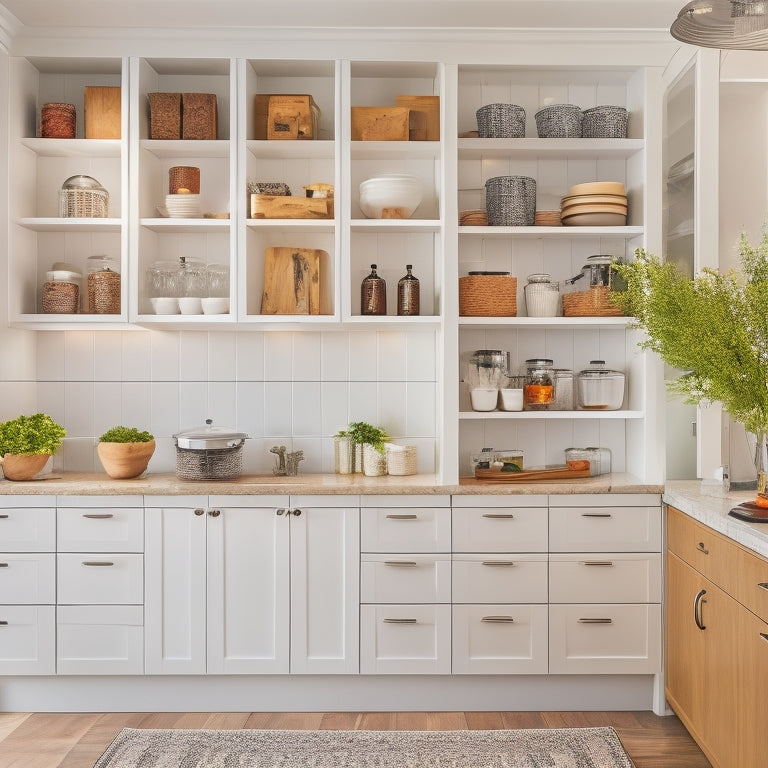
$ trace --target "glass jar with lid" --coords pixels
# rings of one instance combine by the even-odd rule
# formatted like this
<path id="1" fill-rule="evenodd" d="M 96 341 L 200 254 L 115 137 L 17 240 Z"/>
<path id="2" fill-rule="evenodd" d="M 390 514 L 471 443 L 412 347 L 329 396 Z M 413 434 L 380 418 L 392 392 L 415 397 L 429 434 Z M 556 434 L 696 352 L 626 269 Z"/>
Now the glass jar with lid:
<path id="1" fill-rule="evenodd" d="M 203 262 L 194 260 L 183 256 L 179 260 L 179 296 L 201 298 L 206 296 L 207 288 L 206 266 Z"/>
<path id="2" fill-rule="evenodd" d="M 553 317 L 558 315 L 560 294 L 558 282 L 552 283 L 550 274 L 544 273 L 536 273 L 528 276 L 524 291 L 527 313 L 529 317 Z"/>
<path id="3" fill-rule="evenodd" d="M 524 410 L 546 410 L 551 407 L 554 394 L 554 371 L 553 360 L 548 358 L 534 358 L 525 360 L 525 381 L 523 389 Z"/>

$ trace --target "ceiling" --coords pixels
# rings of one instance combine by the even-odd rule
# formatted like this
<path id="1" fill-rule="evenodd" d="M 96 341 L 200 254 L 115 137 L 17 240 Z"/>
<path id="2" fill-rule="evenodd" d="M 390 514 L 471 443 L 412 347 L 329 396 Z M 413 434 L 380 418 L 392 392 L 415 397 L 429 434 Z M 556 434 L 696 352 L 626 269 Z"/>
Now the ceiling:
<path id="1" fill-rule="evenodd" d="M 53 36 L 57 30 L 132 29 L 210 30 L 287 28 L 487 29 L 564 29 L 668 30 L 685 0 L 290 0 L 284 3 L 273 0 L 0 0 L 0 23 L 12 37 Z"/>

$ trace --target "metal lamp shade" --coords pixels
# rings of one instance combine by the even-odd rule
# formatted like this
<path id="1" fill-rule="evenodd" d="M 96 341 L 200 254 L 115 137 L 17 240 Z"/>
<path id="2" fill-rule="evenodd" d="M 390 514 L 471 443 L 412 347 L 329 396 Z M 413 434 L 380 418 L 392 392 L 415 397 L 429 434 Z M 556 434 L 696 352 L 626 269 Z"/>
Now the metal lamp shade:
<path id="1" fill-rule="evenodd" d="M 725 49 L 768 50 L 768 2 L 761 1 L 713 0 L 695 0 L 684 6 L 671 26 L 670 31 L 673 37 L 683 42 L 698 46 Z"/>

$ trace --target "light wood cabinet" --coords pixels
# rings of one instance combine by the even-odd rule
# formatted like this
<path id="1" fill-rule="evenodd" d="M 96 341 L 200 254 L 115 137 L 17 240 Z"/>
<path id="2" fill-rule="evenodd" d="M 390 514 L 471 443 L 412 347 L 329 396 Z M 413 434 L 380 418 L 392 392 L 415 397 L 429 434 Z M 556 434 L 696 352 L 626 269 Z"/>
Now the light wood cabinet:
<path id="1" fill-rule="evenodd" d="M 745 604 L 750 595 L 764 590 L 754 578 L 760 578 L 768 562 L 669 506 L 668 513 L 666 664 L 665 692 L 671 705 L 716 768 L 756 768 L 763 765 L 768 748 L 768 737 L 765 730 L 765 684 L 768 667 L 768 633 L 764 615 L 755 615 Z M 751 562 L 752 570 L 739 571 L 739 563 L 744 558 Z"/>

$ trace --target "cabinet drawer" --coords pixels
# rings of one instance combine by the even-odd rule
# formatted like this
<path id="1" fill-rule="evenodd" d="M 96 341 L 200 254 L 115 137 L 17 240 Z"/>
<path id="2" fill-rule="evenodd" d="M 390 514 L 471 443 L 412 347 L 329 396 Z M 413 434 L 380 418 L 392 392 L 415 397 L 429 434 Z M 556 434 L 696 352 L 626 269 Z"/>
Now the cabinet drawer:
<path id="1" fill-rule="evenodd" d="M 661 508 L 653 506 L 632 507 L 554 507 L 550 509 L 549 519 L 550 551 L 555 552 L 661 552 Z"/>
<path id="2" fill-rule="evenodd" d="M 365 554 L 361 555 L 361 603 L 451 603 L 451 563 L 450 556 L 427 556 L 419 555 L 407 556 Z"/>
<path id="3" fill-rule="evenodd" d="M 10 553 L 0 555 L 0 604 L 55 604 L 55 555 L 51 553 Z"/>
<path id="4" fill-rule="evenodd" d="M 768 560 L 756 554 L 740 549 L 736 569 L 738 577 L 737 593 L 736 598 L 765 622 L 768 622 Z"/>
<path id="5" fill-rule="evenodd" d="M 453 674 L 545 674 L 548 669 L 548 610 L 546 605 L 454 605 L 453 610 Z"/>
<path id="6" fill-rule="evenodd" d="M 139 606 L 107 606 L 60 606 L 57 612 L 57 673 L 62 674 L 143 674 L 143 608 Z"/>
<path id="7" fill-rule="evenodd" d="M 736 571 L 740 548 L 736 543 L 672 507 L 667 507 L 667 548 L 734 597 L 737 584 L 738 575 Z"/>
<path id="8" fill-rule="evenodd" d="M 553 603 L 656 603 L 661 602 L 661 554 L 634 555 L 622 553 L 613 554 L 551 555 L 549 567 L 550 587 L 549 600 Z"/>
<path id="9" fill-rule="evenodd" d="M 548 545 L 548 516 L 546 508 L 529 508 L 512 507 L 508 508 L 454 508 L 452 512 L 453 544 L 453 552 L 546 552 Z"/>
<path id="10" fill-rule="evenodd" d="M 16 606 L 0 605 L 0 674 L 13 675 L 51 675 L 55 673 L 55 607 L 51 605 L 37 606 Z"/>
<path id="11" fill-rule="evenodd" d="M 54 552 L 56 548 L 56 508 L 0 508 L 0 546 L 4 552 Z"/>
<path id="12" fill-rule="evenodd" d="M 454 555 L 452 567 L 452 591 L 454 603 L 546 603 L 548 598 L 548 572 L 546 555 L 519 554 L 504 556 L 494 553 L 480 555 L 464 554 Z"/>
<path id="13" fill-rule="evenodd" d="M 549 609 L 549 674 L 624 674 L 654 674 L 661 671 L 661 604 L 625 605 L 610 604 L 602 605 L 552 605 Z"/>
<path id="14" fill-rule="evenodd" d="M 57 536 L 59 552 L 143 552 L 143 510 L 139 508 L 58 508 L 57 513 Z"/>
<path id="15" fill-rule="evenodd" d="M 371 508 L 361 510 L 361 552 L 401 553 L 451 552 L 451 508 L 407 508 Z"/>
<path id="16" fill-rule="evenodd" d="M 361 633 L 360 674 L 449 674 L 451 670 L 451 605 L 361 605 Z"/>
<path id="17" fill-rule="evenodd" d="M 57 561 L 58 603 L 75 605 L 88 604 L 143 604 L 143 555 L 122 553 L 95 555 L 88 553 L 58 554 Z"/>

